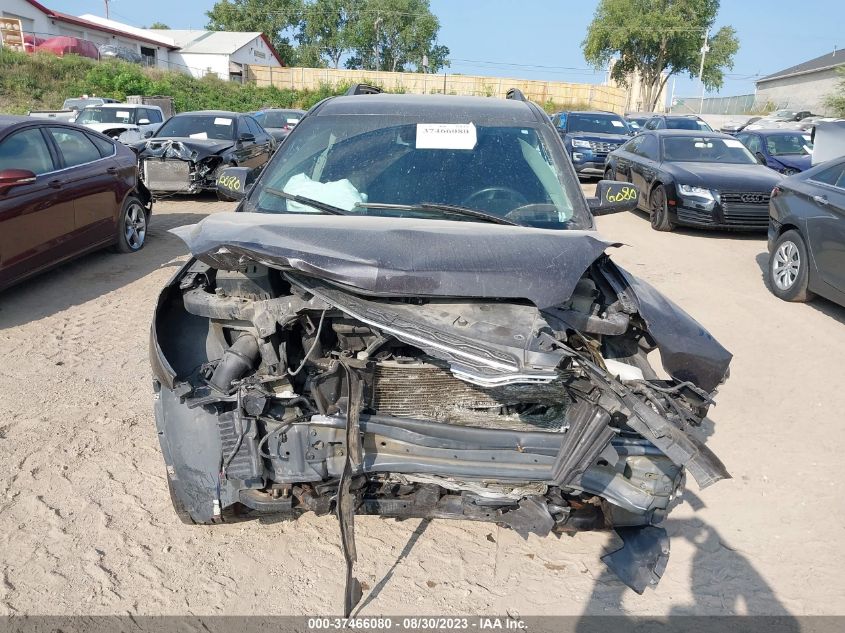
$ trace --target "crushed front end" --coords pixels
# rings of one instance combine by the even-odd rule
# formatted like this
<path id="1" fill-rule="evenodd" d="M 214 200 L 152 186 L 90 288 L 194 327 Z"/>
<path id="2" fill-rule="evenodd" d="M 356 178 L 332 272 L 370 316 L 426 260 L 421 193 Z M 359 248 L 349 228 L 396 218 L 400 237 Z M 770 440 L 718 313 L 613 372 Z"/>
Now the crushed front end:
<path id="1" fill-rule="evenodd" d="M 604 560 L 638 593 L 660 578 L 668 556 L 668 538 L 659 525 L 683 487 L 686 470 L 704 487 L 728 475 L 720 461 L 694 437 L 731 357 L 703 328 L 653 289 L 619 269 L 602 252 L 606 246 L 583 234 L 554 237 L 573 261 L 553 275 L 566 298 L 537 294 L 534 302 L 505 295 L 521 291 L 502 276 L 471 275 L 444 297 L 445 282 L 429 275 L 429 293 L 400 293 L 397 286 L 415 287 L 419 274 L 370 276 L 361 253 L 345 252 L 345 264 L 331 265 L 290 246 L 261 247 L 262 230 L 254 226 L 245 242 L 203 241 L 182 231 L 196 255 L 161 292 L 151 335 L 157 424 L 175 507 L 184 520 L 203 524 L 260 515 L 339 514 L 347 559 L 354 561 L 353 514 L 487 521 L 510 527 L 524 536 L 614 528 L 626 545 Z M 399 239 L 422 248 L 427 240 L 470 242 L 485 232 L 498 239 L 513 228 L 466 224 L 468 238 L 415 228 Z M 334 229 L 356 244 L 340 219 L 316 218 L 312 222 L 336 222 L 319 230 L 325 254 L 332 250 Z M 547 231 L 517 230 L 509 246 L 525 238 L 542 260 Z M 651 352 L 659 353 L 670 378 L 660 379 L 650 365 Z M 519 280 L 526 288 L 538 262 L 528 262 Z M 295 243 L 298 229 L 289 222 L 283 233 Z M 220 217 L 204 220 L 231 234 Z M 385 260 L 401 259 L 402 243 Z M 463 267 L 456 254 L 444 266 Z M 383 224 L 404 226 L 401 221 L 381 219 Z"/>
<path id="2" fill-rule="evenodd" d="M 153 139 L 139 144 L 136 148 L 139 158 L 139 173 L 149 189 L 155 193 L 176 194 L 174 193 L 193 194 L 216 188 L 216 171 L 225 163 L 221 152 L 228 148 L 231 144 L 222 145 L 218 144 L 210 146 L 199 142 L 179 141 L 171 139 Z"/>

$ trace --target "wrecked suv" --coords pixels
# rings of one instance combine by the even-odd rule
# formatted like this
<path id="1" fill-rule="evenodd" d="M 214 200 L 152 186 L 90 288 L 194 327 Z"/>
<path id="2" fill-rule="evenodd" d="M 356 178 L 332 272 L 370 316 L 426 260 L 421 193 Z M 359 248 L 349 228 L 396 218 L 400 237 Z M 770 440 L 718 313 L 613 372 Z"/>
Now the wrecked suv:
<path id="1" fill-rule="evenodd" d="M 628 184 L 600 181 L 596 198 L 586 200 L 554 126 L 537 106 L 514 95 L 509 99 L 398 95 L 343 96 L 324 101 L 304 117 L 251 188 L 242 169 L 220 174 L 228 196 L 243 196 L 237 212 L 215 214 L 195 225 L 174 229 L 194 254 L 160 294 L 151 335 L 156 420 L 174 507 L 186 522 L 211 523 L 263 515 L 337 514 L 348 567 L 346 612 L 360 595 L 354 577 L 354 514 L 488 521 L 513 528 L 524 536 L 613 527 L 625 545 L 603 560 L 638 593 L 659 579 L 670 551 L 666 532 L 659 526 L 690 473 L 702 488 L 728 476 L 723 464 L 698 440 L 696 431 L 727 373 L 731 355 L 700 325 L 660 293 L 613 263 L 605 252 L 611 245 L 596 234 L 592 215 L 632 208 L 638 192 Z"/>

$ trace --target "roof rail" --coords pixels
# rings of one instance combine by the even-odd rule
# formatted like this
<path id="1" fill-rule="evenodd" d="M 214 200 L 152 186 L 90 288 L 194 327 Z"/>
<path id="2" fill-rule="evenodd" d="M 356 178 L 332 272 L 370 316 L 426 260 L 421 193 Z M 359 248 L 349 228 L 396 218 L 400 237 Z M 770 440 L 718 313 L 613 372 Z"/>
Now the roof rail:
<path id="1" fill-rule="evenodd" d="M 354 84 L 345 92 L 346 96 L 362 95 L 373 94 L 379 94 L 383 92 L 381 88 L 367 84 L 360 83 Z"/>
<path id="2" fill-rule="evenodd" d="M 516 88 L 510 88 L 506 94 L 506 99 L 522 101 L 527 101 L 526 97 L 520 89 Z"/>

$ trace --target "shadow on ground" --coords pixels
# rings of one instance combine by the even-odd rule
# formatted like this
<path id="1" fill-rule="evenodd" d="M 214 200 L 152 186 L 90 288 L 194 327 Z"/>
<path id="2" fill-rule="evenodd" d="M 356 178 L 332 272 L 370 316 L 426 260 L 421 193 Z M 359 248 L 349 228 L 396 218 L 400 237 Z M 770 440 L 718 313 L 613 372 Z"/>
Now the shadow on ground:
<path id="1" fill-rule="evenodd" d="M 836 320 L 840 323 L 845 324 L 845 307 L 839 305 L 821 296 L 816 296 L 811 300 L 805 304 L 820 312 L 826 316 Z M 765 251 L 758 254 L 755 258 L 755 260 L 761 272 L 761 281 L 771 292 L 771 286 L 768 277 L 769 253 Z"/>

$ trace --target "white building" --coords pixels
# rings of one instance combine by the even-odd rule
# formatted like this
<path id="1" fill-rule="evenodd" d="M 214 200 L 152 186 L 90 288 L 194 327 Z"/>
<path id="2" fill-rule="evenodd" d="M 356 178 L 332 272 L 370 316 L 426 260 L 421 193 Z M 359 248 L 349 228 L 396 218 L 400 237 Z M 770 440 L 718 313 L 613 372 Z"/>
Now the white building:
<path id="1" fill-rule="evenodd" d="M 20 19 L 24 34 L 44 39 L 57 36 L 67 36 L 89 41 L 98 46 L 110 44 L 131 50 L 141 55 L 147 65 L 180 71 L 198 78 L 212 73 L 224 80 L 242 80 L 243 66 L 247 64 L 281 67 L 283 62 L 266 36 L 259 32 L 221 32 L 142 29 L 93 15 L 74 16 L 49 9 L 36 0 L 1 0 L 0 5 L 0 16 Z"/>
<path id="2" fill-rule="evenodd" d="M 794 110 L 808 110 L 820 114 L 829 114 L 827 99 L 835 94 L 842 79 L 839 71 L 845 67 L 845 49 L 834 49 L 832 52 L 761 78 L 756 83 L 756 103 L 761 104 L 771 103 L 778 108 L 786 108 Z"/>
<path id="3" fill-rule="evenodd" d="M 196 77 L 213 74 L 223 79 L 241 80 L 243 76 L 243 67 L 247 64 L 278 67 L 284 66 L 281 59 L 266 36 L 260 32 L 223 32 L 192 30 L 150 30 L 148 32 L 159 38 L 169 38 L 178 48 L 170 53 L 171 65 L 180 64 L 182 70 Z"/>

